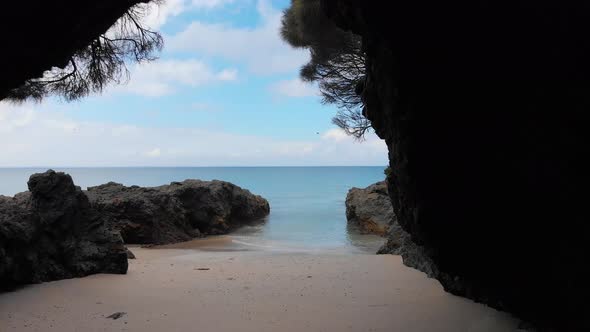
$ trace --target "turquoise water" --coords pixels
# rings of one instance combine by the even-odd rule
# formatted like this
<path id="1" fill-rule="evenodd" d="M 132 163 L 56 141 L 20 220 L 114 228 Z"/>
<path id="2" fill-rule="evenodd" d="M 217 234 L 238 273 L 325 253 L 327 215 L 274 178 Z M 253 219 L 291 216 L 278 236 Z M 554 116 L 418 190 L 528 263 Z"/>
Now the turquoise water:
<path id="1" fill-rule="evenodd" d="M 83 188 L 113 181 L 128 185 L 155 186 L 191 178 L 206 180 L 218 179 L 231 182 L 262 196 L 269 200 L 271 209 L 267 222 L 263 225 L 241 229 L 232 235 L 235 241 L 247 247 L 276 250 L 332 251 L 375 252 L 384 240 L 380 237 L 360 234 L 346 228 L 345 205 L 346 192 L 352 187 L 364 187 L 384 179 L 383 167 L 199 167 L 197 168 L 55 168 L 56 171 L 64 171 L 72 176 L 76 184 Z M 0 195 L 10 195 L 27 190 L 26 183 L 30 174 L 47 170 L 38 168 L 0 168 Z"/>

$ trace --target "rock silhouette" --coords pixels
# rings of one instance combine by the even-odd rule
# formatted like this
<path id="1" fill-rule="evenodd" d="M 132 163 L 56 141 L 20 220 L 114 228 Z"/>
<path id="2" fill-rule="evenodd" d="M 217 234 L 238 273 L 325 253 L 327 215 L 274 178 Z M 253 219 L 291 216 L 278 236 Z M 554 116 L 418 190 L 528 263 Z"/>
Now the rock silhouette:
<path id="1" fill-rule="evenodd" d="M 110 230 L 107 218 L 91 207 L 87 197 L 73 182 L 69 175 L 50 170 L 44 173 L 32 175 L 28 182 L 29 191 L 10 197 L 0 196 L 0 287 L 6 289 L 22 284 L 85 276 L 97 273 L 109 273 L 126 274 L 128 266 L 126 249 L 118 232 Z"/>

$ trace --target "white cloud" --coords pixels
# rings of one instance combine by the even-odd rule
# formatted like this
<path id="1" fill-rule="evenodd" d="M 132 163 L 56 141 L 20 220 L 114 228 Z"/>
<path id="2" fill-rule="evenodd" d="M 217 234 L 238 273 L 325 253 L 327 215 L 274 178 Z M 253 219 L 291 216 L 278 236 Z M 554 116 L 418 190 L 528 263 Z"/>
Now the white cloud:
<path id="1" fill-rule="evenodd" d="M 223 70 L 217 74 L 217 78 L 222 81 L 233 81 L 237 80 L 237 70 L 235 69 L 225 69 Z"/>
<path id="2" fill-rule="evenodd" d="M 161 60 L 152 62 L 137 64 L 131 69 L 130 81 L 126 84 L 113 87 L 111 91 L 122 93 L 129 93 L 154 97 L 166 95 L 173 93 L 181 86 L 189 86 L 193 87 L 209 83 L 223 81 L 233 81 L 237 79 L 237 70 L 233 69 L 226 69 L 216 72 L 203 62 L 197 60 L 191 59 L 189 60 Z"/>
<path id="3" fill-rule="evenodd" d="M 186 0 L 166 0 L 162 3 L 158 4 L 153 2 L 147 5 L 147 15 L 143 18 L 142 23 L 151 29 L 156 30 L 160 29 L 167 22 L 170 17 L 178 16 L 187 9 Z"/>
<path id="4" fill-rule="evenodd" d="M 336 128 L 309 139 L 279 139 L 272 137 L 239 134 L 200 128 L 172 127 L 153 127 L 103 122 L 78 121 L 67 115 L 71 109 L 84 109 L 77 104 L 30 104 L 16 105 L 0 103 L 0 166 L 151 166 L 308 165 L 385 165 L 387 161 L 386 145 L 375 136 L 368 136 L 366 141 L 359 143 Z M 308 58 L 307 52 L 293 49 L 281 41 L 279 35 L 280 13 L 265 1 L 258 1 L 257 10 L 263 22 L 257 28 L 238 28 L 226 25 L 194 22 L 182 32 L 167 41 L 171 49 L 196 51 L 204 55 L 219 56 L 245 64 L 253 72 L 266 74 L 288 72 L 298 69 Z M 202 61 L 194 59 L 182 60 L 163 60 L 132 66 L 131 78 L 127 85 L 108 87 L 109 92 L 152 96 L 160 96 L 174 93 L 183 88 L 236 80 L 243 75 L 233 68 L 213 68 Z M 173 17 L 191 8 L 214 9 L 233 0 L 168 0 L 157 16 L 150 18 L 160 27 Z M 295 79 L 278 82 L 270 88 L 278 94 L 295 97 L 317 95 L 317 88 Z M 187 103 L 186 111 L 221 112 L 220 107 L 202 102 Z"/>
<path id="5" fill-rule="evenodd" d="M 212 9 L 213 8 L 222 6 L 234 2 L 234 0 L 192 0 L 191 3 L 193 7 L 200 8 Z"/>
<path id="6" fill-rule="evenodd" d="M 26 126 L 34 120 L 35 116 L 33 109 L 29 107 L 22 107 L 20 108 L 14 105 L 4 104 L 0 104 L 0 133 L 6 133 L 11 132 L 20 128 Z"/>
<path id="7" fill-rule="evenodd" d="M 336 142 L 342 142 L 350 139 L 349 135 L 348 135 L 342 130 L 338 128 L 334 128 L 329 130 L 322 135 L 322 138 L 326 140 L 330 140 Z"/>
<path id="8" fill-rule="evenodd" d="M 308 51 L 294 49 L 280 39 L 280 30 L 281 12 L 275 9 L 266 0 L 259 0 L 257 4 L 257 10 L 262 19 L 262 24 L 254 28 L 239 28 L 224 24 L 213 24 L 194 21 L 183 31 L 175 35 L 166 37 L 167 49 L 171 51 L 183 51 L 194 52 L 210 56 L 218 56 L 231 61 L 246 63 L 249 70 L 257 74 L 269 74 L 291 72 L 297 69 L 309 59 Z"/>
<path id="9" fill-rule="evenodd" d="M 368 136 L 366 141 L 361 143 L 335 129 L 308 140 L 271 139 L 262 136 L 237 134 L 198 128 L 146 127 L 95 122 L 82 122 L 73 120 L 60 111 L 69 105 L 40 105 L 28 104 L 17 106 L 0 103 L 0 150 L 2 154 L 0 166 L 179 166 L 281 165 L 385 165 L 387 160 L 387 150 L 384 142 L 373 135 Z"/>
<path id="10" fill-rule="evenodd" d="M 271 86 L 271 90 L 275 93 L 282 96 L 293 97 L 301 97 L 318 96 L 319 92 L 315 86 L 311 84 L 304 82 L 299 79 L 293 79 L 289 80 L 278 81 Z"/>
<path id="11" fill-rule="evenodd" d="M 153 3 L 148 4 L 147 13 L 146 17 L 143 18 L 142 22 L 148 27 L 154 30 L 158 30 L 167 23 L 169 19 L 190 10 L 209 10 L 220 7 L 235 1 L 233 0 L 166 0 L 161 3 Z"/>
<path id="12" fill-rule="evenodd" d="M 159 148 L 155 148 L 151 150 L 145 153 L 145 154 L 147 157 L 151 157 L 153 158 L 161 156 L 161 149 Z"/>

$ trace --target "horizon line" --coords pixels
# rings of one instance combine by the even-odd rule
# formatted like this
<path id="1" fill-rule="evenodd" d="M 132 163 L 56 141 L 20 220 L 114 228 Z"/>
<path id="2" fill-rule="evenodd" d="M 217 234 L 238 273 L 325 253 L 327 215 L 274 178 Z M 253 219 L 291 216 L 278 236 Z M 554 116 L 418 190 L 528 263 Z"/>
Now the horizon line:
<path id="1" fill-rule="evenodd" d="M 388 167 L 388 165 L 246 165 L 238 166 L 240 165 L 210 166 L 142 166 L 57 166 L 0 166 L 0 169 L 18 169 L 41 168 L 45 168 L 49 169 L 54 168 L 279 168 L 281 167 L 286 168 L 301 167 L 299 168 L 312 167 Z"/>

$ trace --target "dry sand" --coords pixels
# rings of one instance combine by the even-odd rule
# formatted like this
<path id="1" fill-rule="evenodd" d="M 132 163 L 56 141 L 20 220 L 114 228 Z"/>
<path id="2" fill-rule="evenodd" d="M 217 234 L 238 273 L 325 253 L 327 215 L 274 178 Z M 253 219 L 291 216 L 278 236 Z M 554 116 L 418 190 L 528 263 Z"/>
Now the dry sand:
<path id="1" fill-rule="evenodd" d="M 181 245 L 184 249 L 155 249 L 131 248 L 138 258 L 130 261 L 129 273 L 125 275 L 96 275 L 79 279 L 65 280 L 29 286 L 14 292 L 0 294 L 0 331 L 203 331 L 251 331 L 255 332 L 268 331 L 286 332 L 293 331 L 439 331 L 443 332 L 516 331 L 517 321 L 505 314 L 480 304 L 445 293 L 437 281 L 427 278 L 424 274 L 404 266 L 398 256 L 339 254 L 272 253 L 259 251 L 228 251 L 223 249 L 231 246 L 231 238 L 224 237 L 206 241 L 199 241 Z M 107 317 L 118 312 L 125 312 L 123 316 L 115 320 Z M 189 249 L 197 247 L 206 250 Z M 212 251 L 215 247 L 223 250 Z"/>

